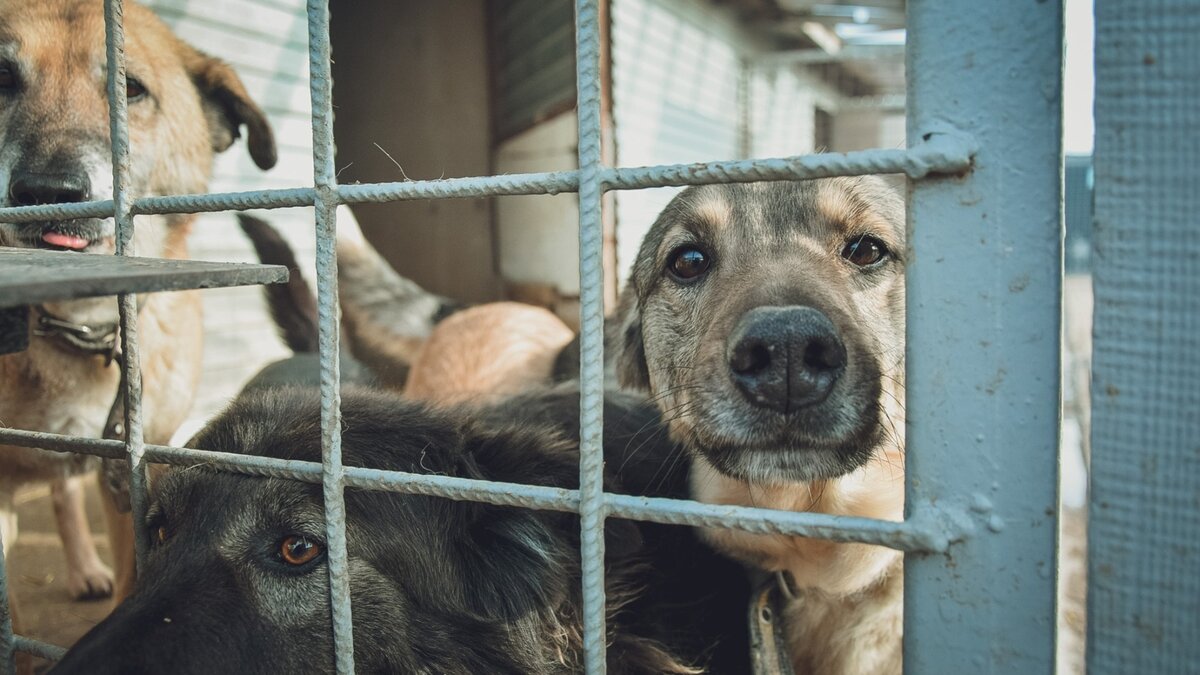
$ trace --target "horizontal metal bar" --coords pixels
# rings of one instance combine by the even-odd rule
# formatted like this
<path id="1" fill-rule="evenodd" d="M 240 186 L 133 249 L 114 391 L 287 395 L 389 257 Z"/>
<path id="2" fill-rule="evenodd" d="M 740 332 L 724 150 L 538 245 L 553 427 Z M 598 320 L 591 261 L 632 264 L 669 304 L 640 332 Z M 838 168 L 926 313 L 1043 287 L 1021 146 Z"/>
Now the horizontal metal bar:
<path id="1" fill-rule="evenodd" d="M 565 171 L 561 172 L 518 174 L 495 176 L 459 178 L 339 186 L 338 192 L 343 203 L 379 202 L 405 200 L 517 195 L 554 194 L 577 191 L 579 178 L 578 171 Z"/>
<path id="2" fill-rule="evenodd" d="M 826 153 L 792 157 L 607 169 L 600 171 L 605 190 L 624 190 L 730 182 L 807 179 L 836 176 L 901 173 L 915 179 L 930 175 L 963 173 L 971 168 L 974 145 L 969 138 L 948 134 L 938 134 L 910 149 L 877 149 L 846 153 Z M 559 172 L 348 185 L 336 187 L 336 202 L 346 204 L 412 200 L 578 192 L 579 174 L 576 170 Z M 133 203 L 134 215 L 215 212 L 233 210 L 311 207 L 317 197 L 314 187 L 208 194 L 146 197 Z M 73 204 L 0 208 L 0 222 L 31 222 L 39 220 L 113 216 L 114 205 L 111 200 Z"/>
<path id="3" fill-rule="evenodd" d="M 613 169 L 606 172 L 605 182 L 608 189 L 628 189 L 720 183 L 807 179 L 841 176 L 902 173 L 915 180 L 933 174 L 961 173 L 970 169 L 974 147 L 966 138 L 941 133 L 913 149 L 876 149 L 845 153 L 826 153 L 784 158 L 735 161 Z"/>
<path id="4" fill-rule="evenodd" d="M 641 497 L 608 493 L 604 497 L 611 516 L 634 520 L 805 537 L 880 545 L 900 550 L 941 552 L 962 534 L 945 528 L 945 513 L 914 513 L 907 522 L 899 522 L 738 506 L 705 504 L 696 501 Z M 561 512 L 579 512 L 579 494 L 577 490 L 345 466 L 345 485 L 361 489 L 397 492 Z M 145 445 L 145 461 L 181 466 L 202 465 L 234 473 L 322 483 L 321 463 L 154 445 Z M 0 429 L 0 445 L 4 444 L 113 458 L 124 457 L 124 444 L 115 440 L 93 439 L 11 429 Z"/>
<path id="5" fill-rule="evenodd" d="M 879 545 L 903 551 L 943 551 L 949 542 L 945 532 L 939 529 L 920 526 L 913 520 L 902 522 L 804 512 L 703 503 L 690 500 L 642 497 L 607 493 L 606 500 L 611 516 L 633 520 L 718 529 L 733 529 L 762 534 L 776 534 L 814 538 L 838 542 L 853 542 Z"/>
<path id="6" fill-rule="evenodd" d="M 113 200 L 107 200 L 60 204 L 8 207 L 0 208 L 0 222 L 13 223 L 86 218 L 110 218 L 114 216 L 115 210 L 115 204 Z"/>
<path id="7" fill-rule="evenodd" d="M 294 188 L 225 193 L 212 193 L 197 195 L 157 196 L 140 199 L 135 202 L 133 209 L 134 215 L 213 212 L 259 208 L 275 208 L 312 207 L 317 196 L 313 187 Z"/>
<path id="8" fill-rule="evenodd" d="M 68 649 L 54 645 L 18 635 L 14 635 L 14 639 L 16 651 L 27 653 L 46 660 L 55 661 L 61 660 L 66 653 Z"/>

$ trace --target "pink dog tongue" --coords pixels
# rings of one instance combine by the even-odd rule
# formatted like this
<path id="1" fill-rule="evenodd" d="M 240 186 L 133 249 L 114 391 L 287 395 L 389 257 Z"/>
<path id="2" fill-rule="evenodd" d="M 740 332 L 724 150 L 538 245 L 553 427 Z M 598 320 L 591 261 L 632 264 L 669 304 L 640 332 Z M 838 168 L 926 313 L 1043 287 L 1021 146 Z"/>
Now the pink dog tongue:
<path id="1" fill-rule="evenodd" d="M 51 231 L 43 234 L 43 240 L 50 245 L 57 246 L 74 250 L 80 250 L 85 248 L 90 244 L 89 240 L 79 237 Z"/>

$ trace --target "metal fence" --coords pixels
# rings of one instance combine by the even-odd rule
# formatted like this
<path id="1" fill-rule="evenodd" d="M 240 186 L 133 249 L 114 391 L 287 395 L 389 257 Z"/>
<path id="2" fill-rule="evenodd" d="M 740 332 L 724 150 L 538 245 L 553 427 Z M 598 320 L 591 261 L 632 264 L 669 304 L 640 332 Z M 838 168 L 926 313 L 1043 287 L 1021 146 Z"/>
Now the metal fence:
<path id="1" fill-rule="evenodd" d="M 758 160 L 616 169 L 601 164 L 599 0 L 576 0 L 579 166 L 577 171 L 338 186 L 334 169 L 328 0 L 309 0 L 314 186 L 270 191 L 131 199 L 127 191 L 129 155 L 121 0 L 105 0 L 114 181 L 112 201 L 2 209 L 0 217 L 13 222 L 70 217 L 116 217 L 119 254 L 129 256 L 134 215 L 309 206 L 315 207 L 320 326 L 322 462 L 318 464 L 146 445 L 142 435 L 135 297 L 119 297 L 127 390 L 127 441 L 107 441 L 12 430 L 0 430 L 1 443 L 130 459 L 139 561 L 145 552 L 146 462 L 194 464 L 323 484 L 337 672 L 354 670 L 343 495 L 346 486 L 580 513 L 581 517 L 586 670 L 605 673 L 604 520 L 611 517 L 884 545 L 905 552 L 905 668 L 910 672 L 1046 672 L 1053 665 L 1061 252 L 1061 79 L 1062 5 L 1056 0 L 1016 5 L 972 0 L 908 0 L 908 148 Z M 895 522 L 606 494 L 602 487 L 603 316 L 601 199 L 604 191 L 710 183 L 800 179 L 895 172 L 909 177 L 908 362 L 906 520 Z M 340 444 L 337 271 L 334 236 L 339 203 L 579 192 L 581 319 L 581 489 L 571 490 L 343 467 Z M 0 652 L 11 669 L 13 648 L 53 658 L 62 650 L 12 634 L 5 610 Z"/>

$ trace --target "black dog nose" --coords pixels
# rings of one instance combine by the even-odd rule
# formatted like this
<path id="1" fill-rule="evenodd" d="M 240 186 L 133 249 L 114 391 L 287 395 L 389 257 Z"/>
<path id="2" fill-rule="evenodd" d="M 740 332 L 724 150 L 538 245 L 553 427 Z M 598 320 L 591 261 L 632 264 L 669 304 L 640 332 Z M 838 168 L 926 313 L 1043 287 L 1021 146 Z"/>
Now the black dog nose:
<path id="1" fill-rule="evenodd" d="M 835 327 L 827 316 L 814 308 L 802 306 L 775 307 L 768 306 L 753 309 L 742 317 L 728 341 L 728 363 L 733 380 L 748 401 L 755 405 L 786 414 L 824 400 L 844 370 L 846 363 L 846 351 Z"/>
<path id="2" fill-rule="evenodd" d="M 23 172 L 13 176 L 9 191 L 12 205 L 19 206 L 70 203 L 86 201 L 90 194 L 90 181 L 85 173 L 43 173 Z"/>

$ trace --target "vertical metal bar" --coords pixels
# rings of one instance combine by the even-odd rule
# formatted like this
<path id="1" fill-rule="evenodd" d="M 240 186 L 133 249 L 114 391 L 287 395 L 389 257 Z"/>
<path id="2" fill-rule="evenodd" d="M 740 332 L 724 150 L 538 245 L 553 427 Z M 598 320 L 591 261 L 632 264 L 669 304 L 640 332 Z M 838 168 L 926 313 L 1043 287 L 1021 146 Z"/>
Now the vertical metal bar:
<path id="1" fill-rule="evenodd" d="M 1089 519 L 1088 673 L 1194 673 L 1200 666 L 1200 519 L 1197 497 L 1200 493 L 1200 318 L 1200 247 L 1196 214 L 1200 209 L 1200 54 L 1194 38 L 1200 31 L 1200 4 L 1194 0 L 1097 0 L 1095 7 L 1095 302 L 1092 389 L 1093 422 Z"/>
<path id="2" fill-rule="evenodd" d="M 12 619 L 9 602 L 8 585 L 7 556 L 4 550 L 6 542 L 0 540 L 0 672 L 8 675 L 15 672 L 14 650 L 15 640 L 14 640 Z M 10 537 L 15 533 L 10 532 Z"/>
<path id="3" fill-rule="evenodd" d="M 579 199 L 579 236 L 581 312 L 580 417 L 580 500 L 585 668 L 588 673 L 601 674 L 606 671 L 606 632 L 604 570 L 604 524 L 606 512 L 603 490 L 602 412 L 603 406 L 603 256 L 601 122 L 600 41 L 598 0 L 576 0 L 578 157 L 580 174 Z"/>
<path id="4" fill-rule="evenodd" d="M 107 75 L 107 94 L 109 106 L 117 255 L 134 255 L 132 203 L 128 193 L 130 178 L 130 161 L 123 17 L 123 0 L 105 0 Z M 142 418 L 142 384 L 140 370 L 140 355 L 137 337 L 137 295 L 123 294 L 118 297 L 123 357 L 121 361 L 124 379 L 126 445 L 131 470 L 130 493 L 137 564 L 140 570 L 148 545 L 147 535 L 144 529 L 147 485 Z"/>
<path id="5" fill-rule="evenodd" d="M 344 473 L 342 468 L 338 310 L 337 301 L 337 266 L 335 240 L 337 203 L 332 100 L 331 53 L 328 0 L 309 0 L 307 5 L 309 34 L 315 200 L 316 252 L 318 296 L 323 483 L 331 609 L 337 673 L 346 675 L 354 673 L 354 658 L 344 496 Z"/>
<path id="6" fill-rule="evenodd" d="M 1061 217 L 1061 93 L 1063 8 L 1059 0 L 1015 4 L 957 0 L 911 0 L 908 4 L 908 142 L 911 147 L 934 133 L 957 132 L 970 135 L 979 144 L 973 169 L 964 175 L 919 180 L 910 185 L 907 335 L 907 469 L 906 510 L 910 516 L 946 506 L 967 508 L 978 517 L 978 530 L 944 554 L 908 554 L 905 560 L 904 671 L 911 673 L 1049 673 L 1054 665 L 1057 474 L 1060 393 Z"/>

